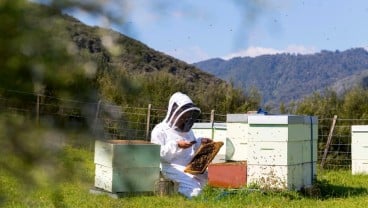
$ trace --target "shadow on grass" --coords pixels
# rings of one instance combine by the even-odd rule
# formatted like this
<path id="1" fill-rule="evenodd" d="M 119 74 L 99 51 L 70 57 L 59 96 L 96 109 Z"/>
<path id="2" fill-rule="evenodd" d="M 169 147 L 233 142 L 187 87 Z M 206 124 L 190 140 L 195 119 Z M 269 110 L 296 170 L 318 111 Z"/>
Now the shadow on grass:
<path id="1" fill-rule="evenodd" d="M 303 189 L 300 191 L 301 195 L 305 196 L 306 197 L 322 199 L 323 200 L 331 198 L 349 198 L 347 197 L 366 195 L 368 194 L 368 188 L 358 187 L 352 187 L 339 185 L 335 185 L 330 183 L 326 180 L 317 180 L 313 186 L 313 187 L 307 189 Z"/>

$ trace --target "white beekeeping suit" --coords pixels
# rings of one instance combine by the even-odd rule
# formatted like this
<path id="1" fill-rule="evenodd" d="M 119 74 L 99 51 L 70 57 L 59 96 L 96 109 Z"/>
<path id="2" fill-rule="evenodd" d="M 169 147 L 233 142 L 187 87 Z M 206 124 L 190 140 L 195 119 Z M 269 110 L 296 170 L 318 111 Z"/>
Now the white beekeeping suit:
<path id="1" fill-rule="evenodd" d="M 161 144 L 161 149 L 160 153 L 161 159 L 161 170 L 164 176 L 178 183 L 179 185 L 179 192 L 189 198 L 198 195 L 207 181 L 207 173 L 203 174 L 194 175 L 184 172 L 185 167 L 190 161 L 203 140 L 203 142 L 208 139 L 195 138 L 191 128 L 194 122 L 198 117 L 200 113 L 200 109 L 194 105 L 191 99 L 186 95 L 180 92 L 176 92 L 170 98 L 166 117 L 162 122 L 156 125 L 151 134 L 151 142 L 157 144 Z M 180 144 L 184 143 L 184 147 Z"/>

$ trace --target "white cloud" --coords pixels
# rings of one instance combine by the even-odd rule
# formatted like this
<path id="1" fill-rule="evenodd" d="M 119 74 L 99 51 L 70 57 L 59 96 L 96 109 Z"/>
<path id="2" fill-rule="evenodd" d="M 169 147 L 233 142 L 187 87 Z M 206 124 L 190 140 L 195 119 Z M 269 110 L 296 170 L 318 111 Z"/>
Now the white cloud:
<path id="1" fill-rule="evenodd" d="M 308 47 L 297 45 L 291 45 L 287 47 L 287 48 L 279 50 L 280 49 L 268 48 L 258 47 L 252 46 L 246 49 L 233 53 L 227 55 L 223 57 L 222 58 L 226 60 L 236 57 L 254 57 L 262 55 L 269 55 L 285 53 L 296 54 L 309 54 L 316 53 L 317 49 L 313 47 Z"/>

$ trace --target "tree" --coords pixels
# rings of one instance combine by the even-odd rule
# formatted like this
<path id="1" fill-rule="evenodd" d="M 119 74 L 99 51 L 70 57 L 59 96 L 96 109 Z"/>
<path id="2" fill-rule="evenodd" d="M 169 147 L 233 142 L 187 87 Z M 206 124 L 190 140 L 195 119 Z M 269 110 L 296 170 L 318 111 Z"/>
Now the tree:
<path id="1" fill-rule="evenodd" d="M 90 86 L 95 74 L 89 74 L 91 65 L 85 65 L 86 62 L 80 60 L 81 56 L 76 56 L 77 51 L 72 43 L 71 37 L 62 32 L 61 28 L 65 27 L 64 22 L 57 16 L 61 13 L 57 8 L 64 9 L 76 6 L 94 12 L 101 12 L 98 1 L 71 1 L 53 0 L 49 1 L 53 7 L 44 8 L 27 0 L 1 0 L 0 5 L 0 16 L 1 20 L 0 29 L 0 97 L 5 96 L 10 90 L 40 94 L 50 96 L 57 96 L 65 98 L 95 99 L 96 94 Z M 26 116 L 4 112 L 0 112 L 0 144 L 2 148 L 0 152 L 0 164 L 2 173 L 15 177 L 16 181 L 20 180 L 24 191 L 29 186 L 38 186 L 37 179 L 41 176 L 34 174 L 47 166 L 51 170 L 44 180 L 56 185 L 58 181 L 66 179 L 67 174 L 71 174 L 76 170 L 71 168 L 66 171 L 61 164 L 56 164 L 58 155 L 62 153 L 64 147 L 56 144 L 53 138 L 66 138 L 65 132 L 60 132 L 52 126 L 52 122 L 46 122 L 47 128 L 35 125 L 35 121 Z M 36 102 L 35 97 L 13 94 L 13 98 L 7 100 L 20 105 L 30 102 Z M 0 206 L 6 199 L 6 187 L 0 186 Z M 91 2 L 94 2 L 93 6 L 89 6 Z"/>
<path id="2" fill-rule="evenodd" d="M 368 90 L 367 90 L 362 87 L 356 87 L 352 89 L 345 93 L 342 111 L 341 111 L 344 117 L 348 118 L 363 119 L 368 119 Z"/>
<path id="3" fill-rule="evenodd" d="M 302 101 L 298 102 L 295 114 L 313 115 L 317 115 L 321 118 L 331 118 L 338 113 L 341 108 L 341 99 L 338 97 L 336 92 L 332 90 L 328 89 L 327 89 L 321 93 L 317 92 L 313 93 L 312 95 L 305 98 Z"/>

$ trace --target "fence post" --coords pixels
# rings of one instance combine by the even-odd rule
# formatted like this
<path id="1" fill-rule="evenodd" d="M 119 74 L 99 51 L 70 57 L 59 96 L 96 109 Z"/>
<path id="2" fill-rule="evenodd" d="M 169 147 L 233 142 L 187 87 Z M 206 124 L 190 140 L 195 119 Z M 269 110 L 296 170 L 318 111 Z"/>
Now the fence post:
<path id="1" fill-rule="evenodd" d="M 97 107 L 94 121 L 93 128 L 93 136 L 96 137 L 96 133 L 97 129 L 98 119 L 100 110 L 101 100 L 99 100 L 97 104 Z M 91 136 L 90 147 L 90 151 L 93 151 L 93 144 L 94 140 Z"/>
<path id="2" fill-rule="evenodd" d="M 150 120 L 151 105 L 150 103 L 148 106 L 147 117 L 146 132 L 146 141 L 149 141 L 150 137 L 149 139 L 149 134 Z"/>
<path id="3" fill-rule="evenodd" d="M 212 133 L 211 131 L 211 138 L 213 141 L 214 137 L 214 118 L 215 110 L 211 110 L 211 114 L 210 119 Z"/>
<path id="4" fill-rule="evenodd" d="M 100 108 L 101 102 L 101 100 L 99 100 L 97 104 L 96 114 L 95 115 L 94 126 L 93 130 L 95 133 L 97 126 L 98 120 Z"/>
<path id="5" fill-rule="evenodd" d="M 328 152 L 329 147 L 331 143 L 333 133 L 337 118 L 337 115 L 334 115 L 333 120 L 330 131 L 328 137 L 328 138 L 325 149 L 324 148 L 324 152 L 321 163 L 321 169 L 322 167 L 323 169 L 325 162 Z"/>

